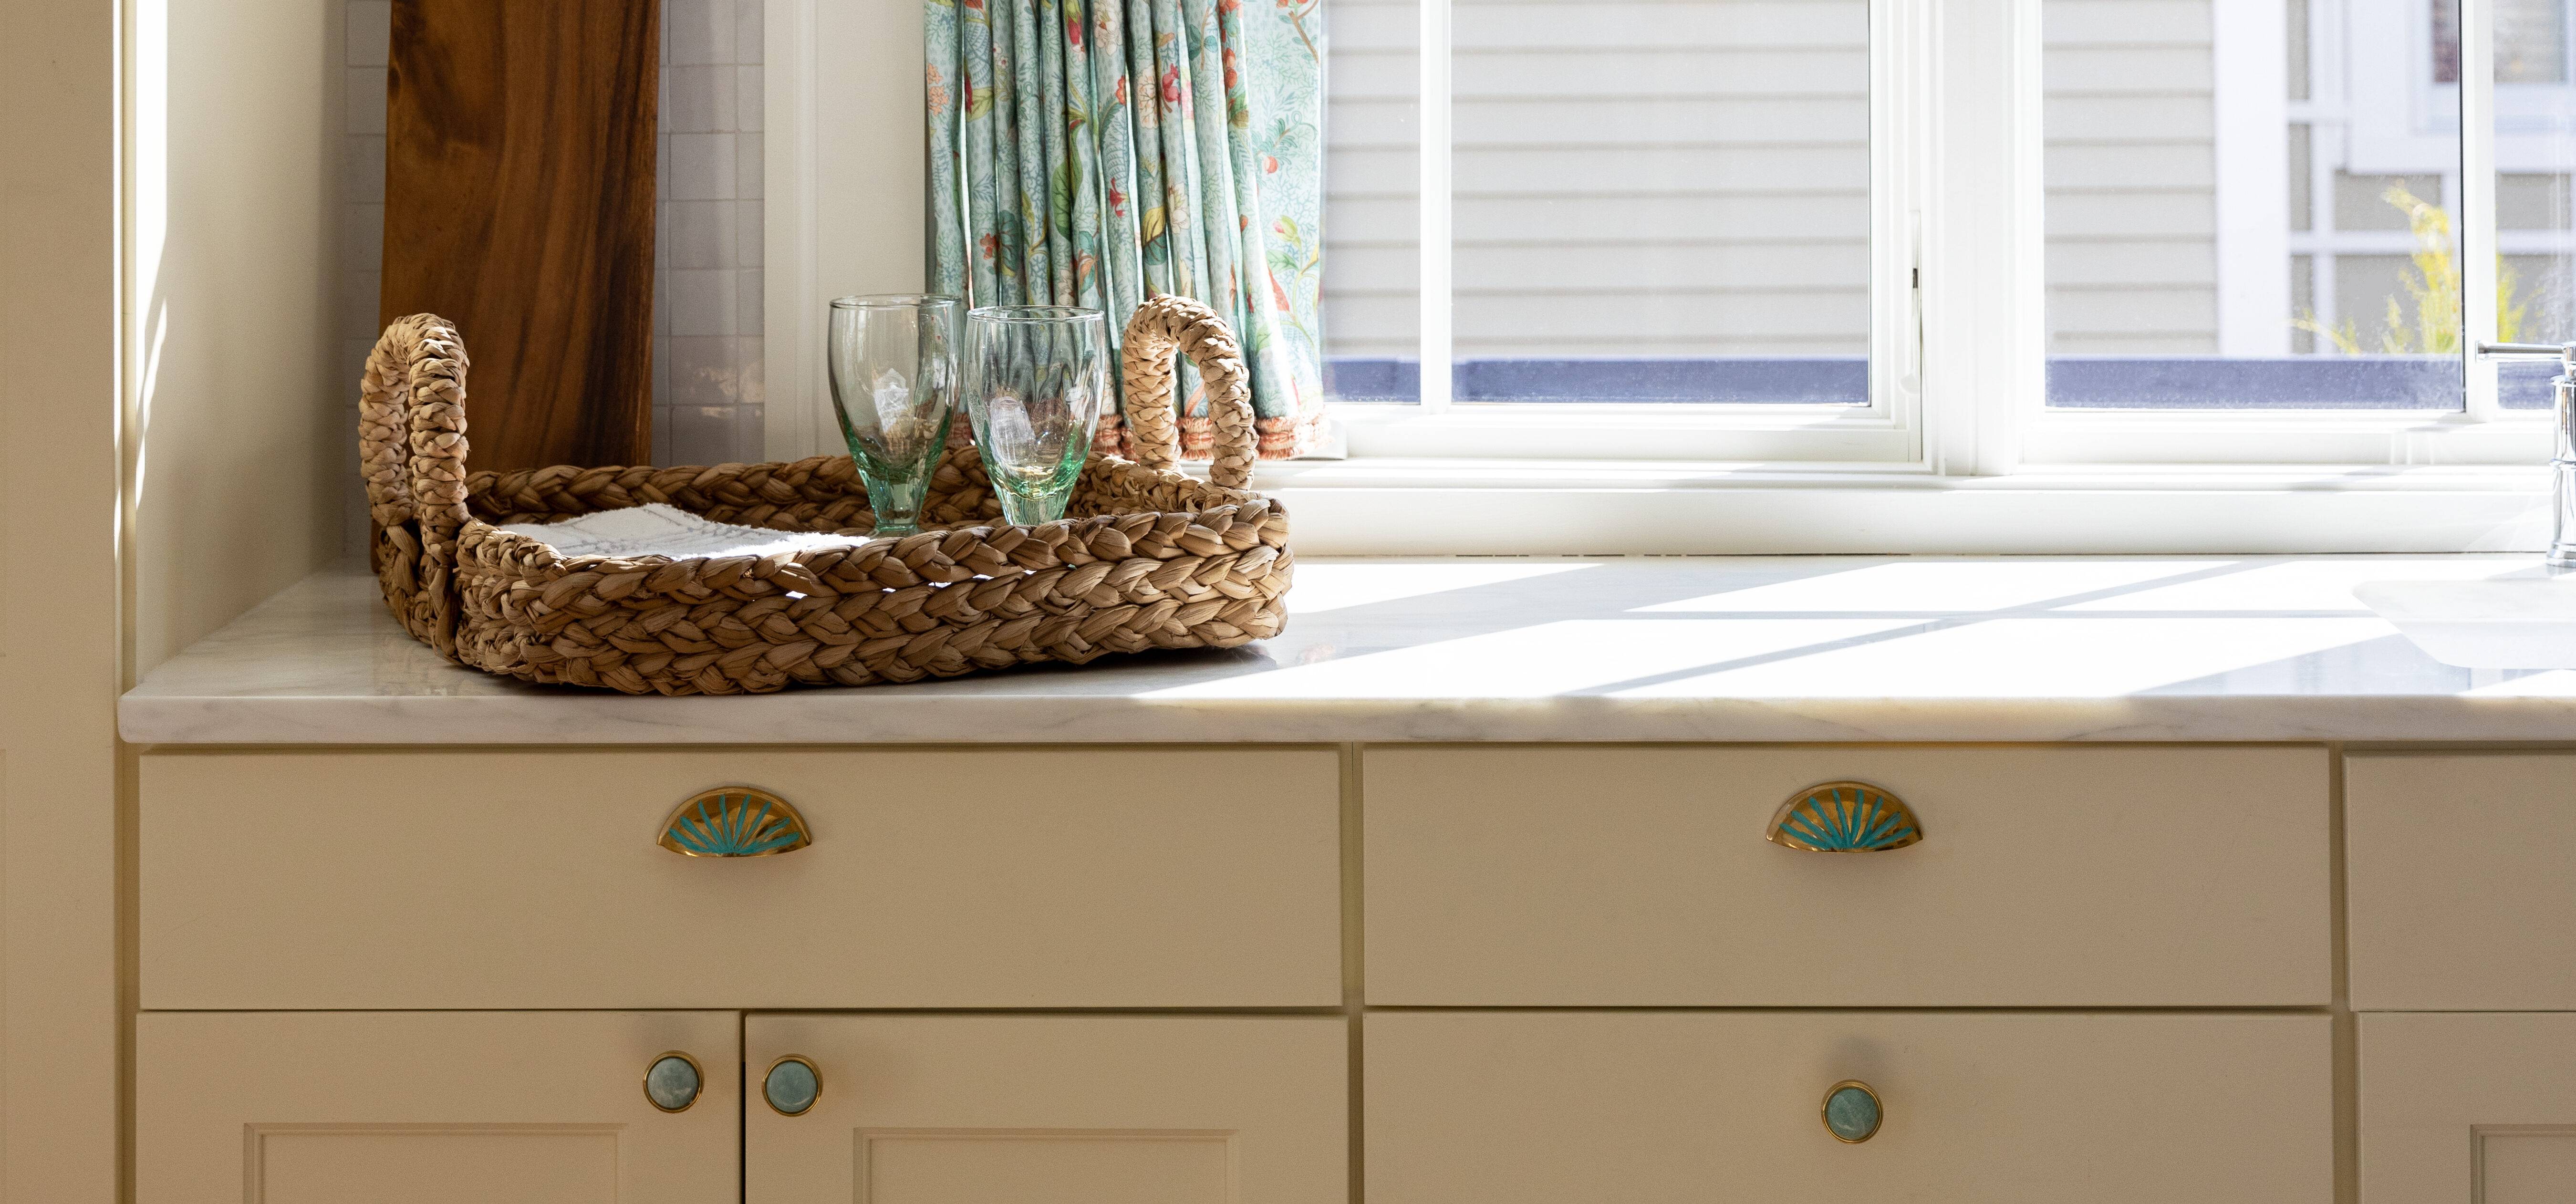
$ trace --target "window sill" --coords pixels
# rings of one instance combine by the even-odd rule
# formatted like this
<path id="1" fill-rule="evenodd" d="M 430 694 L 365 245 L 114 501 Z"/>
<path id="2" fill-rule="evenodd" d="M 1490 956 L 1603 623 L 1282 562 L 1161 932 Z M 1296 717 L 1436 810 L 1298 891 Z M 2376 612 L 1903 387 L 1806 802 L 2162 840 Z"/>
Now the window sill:
<path id="1" fill-rule="evenodd" d="M 1295 548 L 1309 555 L 2147 554 L 2537 551 L 2548 539 L 2547 469 L 2533 466 L 2225 465 L 2032 466 L 2006 477 L 1950 477 L 1915 468 L 1690 461 L 1371 458 L 1343 461 L 1265 462 L 1253 485 L 1290 506 Z"/>

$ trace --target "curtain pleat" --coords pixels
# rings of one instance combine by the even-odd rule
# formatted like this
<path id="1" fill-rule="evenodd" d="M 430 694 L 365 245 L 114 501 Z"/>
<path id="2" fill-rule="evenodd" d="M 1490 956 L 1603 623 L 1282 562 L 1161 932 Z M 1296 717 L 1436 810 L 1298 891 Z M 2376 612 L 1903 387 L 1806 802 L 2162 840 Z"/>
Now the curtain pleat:
<path id="1" fill-rule="evenodd" d="M 1104 308 L 1117 332 L 1145 296 L 1167 292 L 1196 297 L 1226 317 L 1245 346 L 1264 457 L 1292 457 L 1319 439 L 1322 401 L 1319 290 L 1321 33 L 1313 0 L 1281 0 L 1247 18 L 1240 0 L 925 0 L 932 242 L 927 253 L 931 287 L 977 304 L 1060 304 Z M 1210 433 L 1202 396 L 1191 397 L 1182 424 L 1186 451 L 1204 452 Z M 1104 421 L 1103 446 L 1126 451 L 1124 423 Z"/>

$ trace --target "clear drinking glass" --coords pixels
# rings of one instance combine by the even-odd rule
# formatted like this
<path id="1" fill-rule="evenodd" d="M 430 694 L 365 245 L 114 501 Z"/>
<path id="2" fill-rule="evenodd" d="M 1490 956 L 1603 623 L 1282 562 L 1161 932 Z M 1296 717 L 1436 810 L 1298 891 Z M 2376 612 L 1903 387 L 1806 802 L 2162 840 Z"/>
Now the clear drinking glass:
<path id="1" fill-rule="evenodd" d="M 966 404 L 980 452 L 1007 522 L 1018 526 L 1061 519 L 1073 485 L 1089 452 L 1097 422 L 1110 397 L 1105 316 L 1094 309 L 1037 306 L 976 308 L 966 315 Z"/>
<path id="2" fill-rule="evenodd" d="M 835 414 L 870 498 L 877 536 L 903 536 L 919 533 L 919 515 L 931 477 L 943 450 L 959 381 L 958 330 L 964 304 L 956 298 L 914 295 L 840 297 L 831 302 L 827 359 Z"/>

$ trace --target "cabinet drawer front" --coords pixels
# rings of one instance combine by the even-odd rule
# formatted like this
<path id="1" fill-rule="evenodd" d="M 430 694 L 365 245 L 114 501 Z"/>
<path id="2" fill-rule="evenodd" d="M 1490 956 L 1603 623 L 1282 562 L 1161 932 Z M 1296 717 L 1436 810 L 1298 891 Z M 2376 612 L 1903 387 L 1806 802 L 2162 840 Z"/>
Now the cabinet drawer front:
<path id="1" fill-rule="evenodd" d="M 1593 1006 L 2211 1006 L 2324 1004 L 2330 997 L 2329 765 L 2321 749 L 1874 749 L 1521 748 L 1370 750 L 1364 763 L 1367 995 L 1374 1004 Z M 1805 788 L 1839 779 L 1863 781 L 1897 796 L 1920 818 L 1921 842 L 1868 854 L 1801 851 L 1765 839 L 1773 814 Z"/>
<path id="2" fill-rule="evenodd" d="M 1317 1006 L 1341 1001 L 1338 758 L 1332 751 L 1110 750 L 945 752 L 611 752 L 187 754 L 144 758 L 141 829 L 142 984 L 148 1008 Z M 813 844 L 779 856 L 685 857 L 657 845 L 669 813 L 701 790 L 739 785 L 770 791 L 802 810 Z"/>
<path id="3" fill-rule="evenodd" d="M 2576 755 L 2373 755 L 2348 758 L 2346 780 L 2348 899 L 2352 1005 L 2362 1010 L 2576 1010 L 2576 840 Z"/>
<path id="4" fill-rule="evenodd" d="M 1560 1204 L 1565 1200 L 1829 1202 L 1899 1200 L 2114 1204 L 2326 1204 L 2334 1191 L 2330 1020 L 2323 1016 L 2012 1013 L 1420 1013 L 1371 1013 L 1364 1024 L 1367 1198 L 1418 1204 Z M 1877 1134 L 1847 1145 L 1825 1129 L 1819 1104 L 1843 1080 L 1865 1081 L 1885 1104 Z"/>

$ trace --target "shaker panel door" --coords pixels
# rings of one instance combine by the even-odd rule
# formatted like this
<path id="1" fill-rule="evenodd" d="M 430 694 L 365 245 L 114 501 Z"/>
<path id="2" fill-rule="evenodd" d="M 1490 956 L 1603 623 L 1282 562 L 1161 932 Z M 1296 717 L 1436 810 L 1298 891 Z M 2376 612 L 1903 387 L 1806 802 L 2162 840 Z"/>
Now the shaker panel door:
<path id="1" fill-rule="evenodd" d="M 2568 1204 L 2576 1199 L 2576 1013 L 2367 1013 L 2359 1019 L 2361 1204 Z"/>
<path id="2" fill-rule="evenodd" d="M 144 1013 L 136 1021 L 136 1195 L 141 1204 L 702 1204 L 738 1199 L 739 1021 L 733 1013 Z M 699 1090 L 692 1100 L 662 1079 L 663 1099 L 686 1107 L 667 1112 L 647 1097 L 646 1076 L 657 1060 L 676 1050 L 697 1061 Z"/>
<path id="3" fill-rule="evenodd" d="M 1337 1204 L 1346 1200 L 1348 1022 L 1340 1016 L 963 1016 L 759 1015 L 746 1023 L 746 1199 L 757 1204 L 863 1201 L 867 1204 Z M 802 1058 L 815 1077 L 787 1067 L 778 1092 L 796 1116 L 772 1106 L 767 1080 L 775 1063 Z"/>

